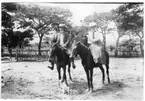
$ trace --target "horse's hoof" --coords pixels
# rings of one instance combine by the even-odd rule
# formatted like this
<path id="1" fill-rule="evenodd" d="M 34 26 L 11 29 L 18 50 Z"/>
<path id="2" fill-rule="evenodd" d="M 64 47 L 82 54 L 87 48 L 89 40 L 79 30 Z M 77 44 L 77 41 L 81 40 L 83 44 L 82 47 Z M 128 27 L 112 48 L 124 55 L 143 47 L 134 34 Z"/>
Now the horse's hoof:
<path id="1" fill-rule="evenodd" d="M 59 88 L 61 85 L 61 80 L 59 80 L 58 82 Z"/>
<path id="2" fill-rule="evenodd" d="M 89 88 L 85 90 L 87 91 L 85 92 L 90 92 L 90 88 Z"/>
<path id="3" fill-rule="evenodd" d="M 64 86 L 62 89 L 64 94 L 66 93 L 69 94 L 70 92 L 70 88 L 68 86 Z"/>
<path id="4" fill-rule="evenodd" d="M 72 78 L 70 78 L 70 81 L 73 82 Z"/>
<path id="5" fill-rule="evenodd" d="M 109 79 L 108 83 L 110 84 L 111 83 Z"/>
<path id="6" fill-rule="evenodd" d="M 63 83 L 64 81 L 65 80 L 60 80 L 60 83 Z"/>
<path id="7" fill-rule="evenodd" d="M 91 88 L 90 92 L 92 93 L 94 90 Z"/>

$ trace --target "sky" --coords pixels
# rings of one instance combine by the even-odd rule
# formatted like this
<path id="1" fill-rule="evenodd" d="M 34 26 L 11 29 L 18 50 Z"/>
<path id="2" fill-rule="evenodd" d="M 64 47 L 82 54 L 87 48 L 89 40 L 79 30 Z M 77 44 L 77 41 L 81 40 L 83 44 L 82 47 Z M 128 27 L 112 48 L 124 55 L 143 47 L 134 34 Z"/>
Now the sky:
<path id="1" fill-rule="evenodd" d="M 82 23 L 80 21 L 82 20 L 87 16 L 94 13 L 95 12 L 99 13 L 102 12 L 109 12 L 111 10 L 116 8 L 117 6 L 118 8 L 118 4 L 83 4 L 85 5 L 81 4 L 77 4 L 79 5 L 71 5 L 69 8 L 71 12 L 72 10 L 73 16 L 73 20 L 74 24 L 79 25 Z"/>
<path id="2" fill-rule="evenodd" d="M 94 13 L 95 12 L 99 13 L 102 12 L 108 12 L 113 9 L 117 8 L 120 4 L 92 4 L 94 3 L 90 4 L 85 4 L 87 3 L 83 4 L 84 3 L 80 4 L 81 3 L 77 4 L 70 4 L 72 3 L 64 4 L 60 4 L 44 3 L 40 3 L 37 5 L 44 6 L 52 6 L 69 9 L 72 13 L 73 17 L 72 15 L 72 21 L 74 25 L 80 26 L 81 24 L 81 20 L 82 20 L 87 16 Z"/>

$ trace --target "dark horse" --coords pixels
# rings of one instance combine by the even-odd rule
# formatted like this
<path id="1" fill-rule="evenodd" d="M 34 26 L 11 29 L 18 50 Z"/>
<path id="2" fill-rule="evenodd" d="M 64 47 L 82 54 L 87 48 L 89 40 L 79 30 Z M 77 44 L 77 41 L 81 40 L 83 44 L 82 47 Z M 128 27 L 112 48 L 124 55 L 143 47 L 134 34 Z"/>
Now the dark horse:
<path id="1" fill-rule="evenodd" d="M 91 91 L 89 90 L 93 91 L 93 68 L 95 67 L 99 67 L 102 72 L 103 77 L 102 78 L 102 82 L 104 85 L 105 75 L 104 70 L 102 66 L 104 64 L 97 63 L 96 65 L 93 59 L 93 57 L 88 47 L 87 47 L 81 43 L 79 42 L 78 42 L 74 44 L 74 46 L 71 56 L 73 59 L 76 55 L 80 55 L 80 56 L 82 60 L 82 64 L 86 73 L 88 84 L 88 91 Z M 109 72 L 109 56 L 107 52 L 105 50 L 104 53 L 105 51 L 105 55 L 106 59 L 105 57 L 106 65 L 105 63 L 106 68 L 106 72 L 108 77 L 108 83 L 110 83 Z"/>
<path id="2" fill-rule="evenodd" d="M 65 82 L 68 87 L 67 81 L 66 74 L 66 65 L 68 65 L 68 71 L 70 79 L 72 82 L 72 78 L 70 72 L 71 63 L 71 59 L 69 58 L 69 54 L 67 53 L 65 49 L 64 49 L 60 46 L 58 44 L 54 44 L 51 48 L 50 52 L 49 56 L 50 54 L 49 61 L 53 67 L 55 62 L 56 63 L 58 74 L 58 79 L 61 80 L 61 67 L 63 70 L 63 78 L 61 82 L 62 82 L 66 81 Z M 74 66 L 73 68 L 75 68 Z"/>

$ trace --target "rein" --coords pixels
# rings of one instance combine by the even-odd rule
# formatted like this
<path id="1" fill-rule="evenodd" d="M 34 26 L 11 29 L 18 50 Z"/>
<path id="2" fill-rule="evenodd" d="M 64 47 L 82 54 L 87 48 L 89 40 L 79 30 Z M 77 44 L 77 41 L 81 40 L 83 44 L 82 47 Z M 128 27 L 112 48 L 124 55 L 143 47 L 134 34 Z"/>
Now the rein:
<path id="1" fill-rule="evenodd" d="M 88 57 L 89 51 L 88 47 L 87 47 L 81 43 L 79 43 L 79 44 L 78 48 L 79 46 L 80 55 L 82 59 L 86 59 L 87 55 Z"/>

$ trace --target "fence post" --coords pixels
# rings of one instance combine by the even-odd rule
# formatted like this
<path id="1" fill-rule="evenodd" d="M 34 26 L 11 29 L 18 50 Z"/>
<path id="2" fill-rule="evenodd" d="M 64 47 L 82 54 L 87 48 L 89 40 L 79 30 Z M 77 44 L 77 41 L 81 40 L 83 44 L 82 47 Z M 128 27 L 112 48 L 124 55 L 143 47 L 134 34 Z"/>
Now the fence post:
<path id="1" fill-rule="evenodd" d="M 16 48 L 16 60 L 18 63 L 18 45 Z"/>

